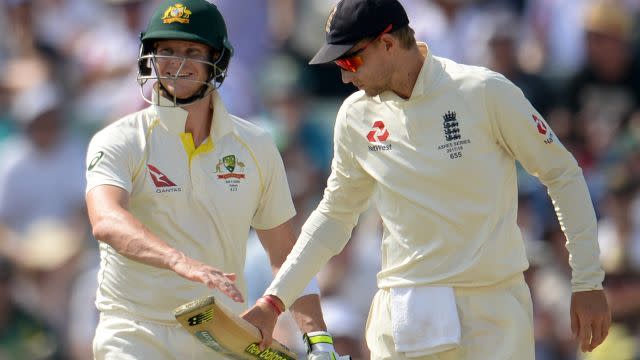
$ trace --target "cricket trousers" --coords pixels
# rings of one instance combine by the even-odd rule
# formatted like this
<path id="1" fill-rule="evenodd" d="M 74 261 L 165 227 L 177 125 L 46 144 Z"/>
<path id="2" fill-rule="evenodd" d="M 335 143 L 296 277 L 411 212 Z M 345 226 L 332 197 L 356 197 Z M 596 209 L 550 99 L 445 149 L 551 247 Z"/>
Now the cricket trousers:
<path id="1" fill-rule="evenodd" d="M 461 324 L 461 343 L 457 348 L 421 357 L 407 357 L 405 353 L 398 353 L 395 348 L 392 332 L 390 305 L 391 299 L 389 289 L 380 289 L 374 296 L 366 326 L 366 340 L 373 360 L 522 360 L 534 360 L 533 312 L 530 291 L 521 273 L 493 286 L 465 288 L 454 288 L 457 309 Z"/>
<path id="2" fill-rule="evenodd" d="M 125 314 L 113 314 L 101 313 L 93 343 L 94 360 L 206 360 L 229 359 L 199 343 L 197 339 L 182 328 L 178 323 L 172 324 L 150 322 L 133 319 Z"/>

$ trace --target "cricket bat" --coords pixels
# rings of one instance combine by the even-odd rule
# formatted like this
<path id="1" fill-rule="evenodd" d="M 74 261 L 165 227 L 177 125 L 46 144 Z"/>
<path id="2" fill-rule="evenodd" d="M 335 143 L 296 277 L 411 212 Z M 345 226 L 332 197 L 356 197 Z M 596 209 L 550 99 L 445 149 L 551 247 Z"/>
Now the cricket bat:
<path id="1" fill-rule="evenodd" d="M 214 296 L 208 296 L 183 304 L 174 310 L 175 317 L 184 328 L 206 346 L 232 359 L 245 360 L 261 359 L 274 360 L 297 360 L 297 355 L 278 341 L 274 340 L 270 347 L 261 351 L 259 345 L 262 338 L 260 332 L 257 328 L 234 313 L 221 302 L 217 302 Z"/>

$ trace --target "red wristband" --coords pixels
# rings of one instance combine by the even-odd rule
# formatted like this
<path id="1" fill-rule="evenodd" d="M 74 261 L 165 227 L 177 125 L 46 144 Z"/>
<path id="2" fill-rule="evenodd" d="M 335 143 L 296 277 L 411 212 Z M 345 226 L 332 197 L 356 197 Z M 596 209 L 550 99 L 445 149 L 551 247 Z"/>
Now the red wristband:
<path id="1" fill-rule="evenodd" d="M 271 305 L 274 310 L 278 316 L 284 311 L 284 310 L 280 308 L 280 307 L 275 300 L 274 300 L 270 297 L 272 296 L 266 295 L 258 299 L 259 302 L 267 303 L 267 304 Z"/>

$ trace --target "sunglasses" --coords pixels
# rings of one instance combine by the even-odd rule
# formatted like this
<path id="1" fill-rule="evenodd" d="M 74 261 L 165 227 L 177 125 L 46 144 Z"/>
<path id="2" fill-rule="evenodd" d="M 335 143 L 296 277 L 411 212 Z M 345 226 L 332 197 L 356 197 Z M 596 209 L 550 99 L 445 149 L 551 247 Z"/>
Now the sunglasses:
<path id="1" fill-rule="evenodd" d="M 346 71 L 352 72 L 356 72 L 363 63 L 362 57 L 358 56 L 372 43 L 379 39 L 383 34 L 388 33 L 392 28 L 391 24 L 386 27 L 384 31 L 375 38 L 366 43 L 365 46 L 354 52 L 337 59 L 333 61 L 337 66 Z"/>

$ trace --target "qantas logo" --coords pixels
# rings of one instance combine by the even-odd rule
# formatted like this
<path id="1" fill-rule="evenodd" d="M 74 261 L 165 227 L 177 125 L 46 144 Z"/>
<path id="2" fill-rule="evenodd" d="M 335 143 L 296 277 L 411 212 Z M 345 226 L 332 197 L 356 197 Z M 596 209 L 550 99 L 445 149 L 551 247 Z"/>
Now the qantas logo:
<path id="1" fill-rule="evenodd" d="M 154 166 L 148 163 L 148 167 L 150 171 L 150 175 L 156 187 L 172 187 L 177 185 L 173 182 L 164 174 L 158 169 Z"/>
<path id="2" fill-rule="evenodd" d="M 149 171 L 150 176 L 153 182 L 156 187 L 156 193 L 171 192 L 179 192 L 183 189 L 180 188 L 163 173 L 157 168 L 151 164 L 147 164 Z"/>

